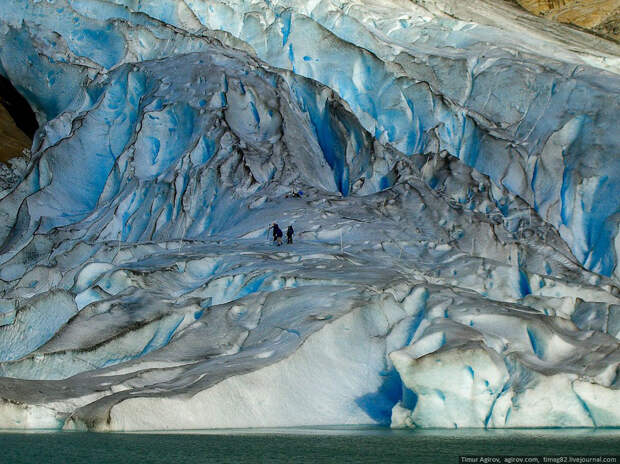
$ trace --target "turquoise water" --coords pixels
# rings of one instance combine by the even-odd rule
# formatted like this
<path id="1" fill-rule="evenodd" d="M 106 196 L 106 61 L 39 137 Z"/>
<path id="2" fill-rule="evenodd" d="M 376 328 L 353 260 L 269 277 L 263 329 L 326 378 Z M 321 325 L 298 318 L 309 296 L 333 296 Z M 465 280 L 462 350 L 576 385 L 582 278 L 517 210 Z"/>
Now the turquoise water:
<path id="1" fill-rule="evenodd" d="M 313 429 L 279 429 L 232 431 L 130 434 L 73 432 L 59 433 L 0 433 L 0 463 L 7 463 L 178 463 L 341 463 L 458 463 L 458 455 L 526 455 L 549 456 L 580 455 L 620 455 L 620 429 L 580 430 L 504 430 L 494 431 L 472 430 L 431 430 L 393 431 L 386 429 Z"/>

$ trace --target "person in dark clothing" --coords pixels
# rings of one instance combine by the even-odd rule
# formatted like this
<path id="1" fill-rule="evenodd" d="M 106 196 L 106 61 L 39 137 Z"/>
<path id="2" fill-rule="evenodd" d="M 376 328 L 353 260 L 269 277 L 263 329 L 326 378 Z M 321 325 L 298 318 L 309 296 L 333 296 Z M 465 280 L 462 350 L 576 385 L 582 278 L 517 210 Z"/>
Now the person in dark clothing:
<path id="1" fill-rule="evenodd" d="M 277 223 L 274 222 L 272 226 L 273 230 L 273 239 L 275 243 L 276 241 L 277 246 L 280 246 L 282 243 L 283 232 L 282 231 L 279 227 Z"/>
<path id="2" fill-rule="evenodd" d="M 292 225 L 289 225 L 287 229 L 287 244 L 293 244 L 293 237 L 294 231 Z"/>
<path id="3" fill-rule="evenodd" d="M 278 246 L 282 245 L 283 241 L 282 240 L 283 234 L 282 230 L 278 228 L 277 231 L 276 241 L 277 245 Z"/>

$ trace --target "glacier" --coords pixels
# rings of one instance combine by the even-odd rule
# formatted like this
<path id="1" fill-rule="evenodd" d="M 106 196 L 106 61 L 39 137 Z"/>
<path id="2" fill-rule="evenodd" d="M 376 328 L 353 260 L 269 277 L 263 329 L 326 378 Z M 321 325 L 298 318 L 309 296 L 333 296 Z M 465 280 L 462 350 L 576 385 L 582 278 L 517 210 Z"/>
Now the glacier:
<path id="1" fill-rule="evenodd" d="M 616 128 L 620 105 L 620 46 L 567 26 L 526 15 L 506 2 L 436 0 L 184 0 L 17 0 L 0 4 L 0 72 L 27 99 L 39 123 L 29 158 L 4 167 L 0 192 L 0 427 L 111 431 L 363 424 L 409 427 L 620 427 L 620 137 Z M 275 247 L 267 229 L 273 222 L 296 228 L 295 244 Z"/>

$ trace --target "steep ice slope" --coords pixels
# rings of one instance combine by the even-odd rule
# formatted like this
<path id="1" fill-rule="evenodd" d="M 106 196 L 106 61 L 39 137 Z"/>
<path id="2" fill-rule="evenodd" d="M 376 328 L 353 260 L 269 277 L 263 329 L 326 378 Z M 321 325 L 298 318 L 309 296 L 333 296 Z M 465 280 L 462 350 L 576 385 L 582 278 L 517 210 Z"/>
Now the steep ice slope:
<path id="1" fill-rule="evenodd" d="M 618 385 L 620 302 L 612 239 L 617 230 L 617 136 L 612 131 L 618 79 L 603 58 L 557 47 L 550 53 L 531 41 L 515 46 L 497 30 L 440 17 L 407 3 L 286 4 L 267 3 L 54 1 L 2 6 L 0 69 L 29 99 L 44 125 L 35 138 L 33 158 L 21 182 L 0 200 L 0 424 L 5 427 L 56 427 L 119 430 L 375 423 L 426 427 L 599 426 L 620 424 Z M 273 221 L 296 227 L 296 244 L 282 248 L 271 246 L 266 226 Z M 586 144 L 598 147 L 586 156 Z"/>
<path id="2" fill-rule="evenodd" d="M 473 9 L 448 0 L 414 3 L 395 0 L 376 2 L 212 1 L 165 1 L 134 2 L 122 0 L 32 2 L 21 0 L 4 15 L 9 26 L 3 60 L 8 75 L 25 89 L 44 118 L 54 116 L 66 106 L 74 94 L 65 91 L 88 78 L 88 68 L 112 68 L 122 63 L 203 49 L 206 29 L 227 32 L 220 37 L 229 45 L 246 48 L 271 65 L 291 70 L 331 87 L 347 102 L 364 127 L 382 142 L 388 142 L 406 154 L 447 151 L 523 198 L 560 231 L 575 256 L 589 269 L 610 276 L 617 270 L 618 217 L 618 139 L 614 130 L 618 104 L 617 94 L 620 47 L 602 40 L 591 39 L 588 47 L 576 45 L 584 35 L 565 27 L 539 31 L 512 10 L 482 2 Z M 34 41 L 49 56 L 61 52 L 63 66 L 68 59 L 84 65 L 78 69 L 48 64 L 31 47 L 28 35 L 41 36 L 40 29 L 60 35 Z M 21 47 L 41 71 L 39 79 L 32 79 L 27 63 L 14 61 L 13 47 Z M 482 24 L 465 23 L 446 15 L 457 15 Z M 158 27 L 157 19 L 181 30 Z"/>

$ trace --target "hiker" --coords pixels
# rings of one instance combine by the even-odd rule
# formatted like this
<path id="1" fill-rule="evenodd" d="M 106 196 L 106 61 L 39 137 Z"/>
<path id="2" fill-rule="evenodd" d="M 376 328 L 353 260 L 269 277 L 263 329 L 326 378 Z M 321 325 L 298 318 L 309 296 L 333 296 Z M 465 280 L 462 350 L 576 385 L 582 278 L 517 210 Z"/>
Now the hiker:
<path id="1" fill-rule="evenodd" d="M 287 229 L 287 244 L 293 244 L 293 237 L 294 231 L 292 225 L 289 225 Z"/>
<path id="2" fill-rule="evenodd" d="M 283 245 L 282 244 L 283 231 L 279 228 L 278 224 L 274 222 L 272 226 L 273 228 L 273 241 L 276 242 L 277 246 Z"/>

